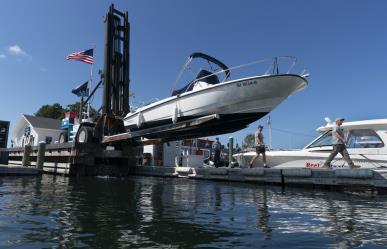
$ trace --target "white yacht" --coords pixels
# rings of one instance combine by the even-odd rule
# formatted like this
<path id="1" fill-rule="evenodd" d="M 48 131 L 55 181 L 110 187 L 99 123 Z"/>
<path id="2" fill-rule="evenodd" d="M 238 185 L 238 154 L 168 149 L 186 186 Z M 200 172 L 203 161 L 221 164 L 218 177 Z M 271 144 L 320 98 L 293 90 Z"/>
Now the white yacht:
<path id="1" fill-rule="evenodd" d="M 269 72 L 259 75 L 234 79 L 230 79 L 230 71 L 241 67 L 229 68 L 217 59 L 202 53 L 192 53 L 185 64 L 182 71 L 188 68 L 193 59 L 204 59 L 208 64 L 218 66 L 219 70 L 201 69 L 195 78 L 181 89 L 174 91 L 170 97 L 139 108 L 127 115 L 124 119 L 124 125 L 129 132 L 133 132 L 169 124 L 173 124 L 183 121 L 192 120 L 210 115 L 216 115 L 215 119 L 192 128 L 158 134 L 153 133 L 144 137 L 149 138 L 169 136 L 175 140 L 179 138 L 190 138 L 223 134 L 233 132 L 245 128 L 249 124 L 263 117 L 291 95 L 307 86 L 306 73 L 293 74 L 289 73 L 296 61 L 294 57 L 277 57 L 273 59 L 254 62 L 255 63 L 270 62 Z M 290 59 L 292 63 L 286 73 L 280 73 L 278 67 L 279 59 Z M 224 80 L 219 80 L 219 74 L 224 74 Z"/>
<path id="2" fill-rule="evenodd" d="M 387 167 L 387 119 L 376 119 L 372 120 L 366 120 L 349 122 L 345 122 L 341 125 L 345 133 L 348 141 L 347 148 L 349 154 L 354 163 L 362 168 L 382 168 Z M 321 168 L 332 150 L 332 128 L 334 123 L 327 118 L 327 124 L 317 129 L 320 135 L 301 150 L 288 150 L 266 151 L 267 162 L 270 167 L 279 168 L 286 168 L 293 167 L 298 168 L 302 167 L 313 168 Z M 246 152 L 233 155 L 241 167 L 248 167 L 251 159 L 257 153 L 253 152 Z M 331 164 L 333 169 L 338 168 L 350 168 L 342 158 L 339 153 Z M 254 161 L 254 167 L 262 167 L 261 157 Z"/>

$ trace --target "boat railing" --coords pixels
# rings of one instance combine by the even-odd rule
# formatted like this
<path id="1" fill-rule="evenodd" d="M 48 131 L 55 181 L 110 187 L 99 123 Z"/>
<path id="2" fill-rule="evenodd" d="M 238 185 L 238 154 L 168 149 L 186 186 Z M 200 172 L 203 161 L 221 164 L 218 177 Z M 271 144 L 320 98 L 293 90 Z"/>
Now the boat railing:
<path id="1" fill-rule="evenodd" d="M 266 70 L 262 75 L 263 76 L 275 75 L 282 74 L 291 74 L 292 71 L 297 63 L 297 58 L 293 56 L 276 56 L 278 57 L 268 58 L 258 60 L 232 67 L 227 70 L 232 71 L 234 71 L 254 65 L 268 63 L 269 65 Z M 285 60 L 290 61 L 287 70 L 284 71 L 280 70 L 280 62 Z M 221 70 L 209 75 L 196 80 L 199 81 L 213 75 L 217 75 L 225 72 L 225 70 Z M 304 71 L 299 75 L 304 76 L 309 73 L 307 71 L 305 68 Z M 223 82 L 226 78 L 222 81 Z"/>
<path id="2" fill-rule="evenodd" d="M 255 66 L 253 65 L 265 64 L 265 63 L 269 64 L 264 71 L 260 76 L 268 76 L 282 74 L 291 74 L 295 67 L 297 63 L 297 58 L 293 56 L 278 56 L 276 57 L 263 59 L 254 61 L 244 64 L 232 67 L 227 69 L 227 71 L 232 72 L 245 68 Z M 218 75 L 227 73 L 226 70 L 220 70 L 204 77 L 193 80 L 190 84 L 194 84 L 199 81 L 203 81 L 205 79 L 214 75 Z M 308 77 L 309 73 L 307 69 L 303 69 L 303 71 L 297 74 L 303 77 Z M 182 76 L 182 72 L 180 72 L 178 77 L 174 85 L 175 86 Z M 183 68 L 187 69 L 190 61 L 187 61 Z M 221 82 L 225 82 L 228 78 L 226 75 Z M 251 73 L 257 73 L 254 69 Z M 288 63 L 284 65 L 285 61 L 289 62 Z M 285 67 L 285 70 L 281 69 Z M 189 88 L 188 86 L 186 92 Z"/>

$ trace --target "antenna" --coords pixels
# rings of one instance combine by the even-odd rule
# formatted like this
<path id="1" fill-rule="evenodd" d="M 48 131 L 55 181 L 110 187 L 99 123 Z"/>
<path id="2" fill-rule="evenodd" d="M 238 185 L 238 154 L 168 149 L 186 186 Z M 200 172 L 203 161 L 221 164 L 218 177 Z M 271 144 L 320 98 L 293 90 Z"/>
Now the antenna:
<path id="1" fill-rule="evenodd" d="M 273 149 L 272 148 L 272 130 L 271 125 L 272 123 L 271 118 L 269 115 L 267 123 L 269 128 L 269 150 Z"/>
<path id="2" fill-rule="evenodd" d="M 326 124 L 331 124 L 332 122 L 332 121 L 329 117 L 325 117 L 324 120 L 328 123 Z"/>

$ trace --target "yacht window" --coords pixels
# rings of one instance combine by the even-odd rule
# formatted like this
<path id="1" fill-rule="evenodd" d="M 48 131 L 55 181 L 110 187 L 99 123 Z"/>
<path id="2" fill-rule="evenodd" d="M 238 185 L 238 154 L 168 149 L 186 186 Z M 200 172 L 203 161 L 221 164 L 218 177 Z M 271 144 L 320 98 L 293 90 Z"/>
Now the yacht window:
<path id="1" fill-rule="evenodd" d="M 348 138 L 348 141 L 347 148 L 379 148 L 384 147 L 384 143 L 383 142 L 374 130 L 368 129 L 357 129 L 359 130 L 354 130 L 350 131 Z"/>
<path id="2" fill-rule="evenodd" d="M 325 146 L 331 146 L 332 144 L 332 131 L 329 131 L 324 134 L 318 139 L 310 145 L 307 147 L 310 148 Z"/>

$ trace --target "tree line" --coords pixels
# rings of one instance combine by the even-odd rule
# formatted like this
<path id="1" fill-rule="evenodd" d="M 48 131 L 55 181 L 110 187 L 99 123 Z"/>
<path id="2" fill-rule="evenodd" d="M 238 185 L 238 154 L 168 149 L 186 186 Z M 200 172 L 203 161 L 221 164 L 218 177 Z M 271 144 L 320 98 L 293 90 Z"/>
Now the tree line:
<path id="1" fill-rule="evenodd" d="M 63 119 L 66 112 L 74 112 L 78 114 L 79 116 L 80 107 L 80 103 L 79 101 L 72 104 L 70 104 L 65 107 L 64 107 L 58 103 L 55 103 L 51 105 L 42 105 L 34 115 L 38 117 L 42 117 L 56 119 Z M 92 117 L 97 115 L 97 110 L 96 110 L 92 107 L 91 106 L 90 111 Z M 83 106 L 83 112 L 87 112 L 86 111 L 87 106 Z"/>

